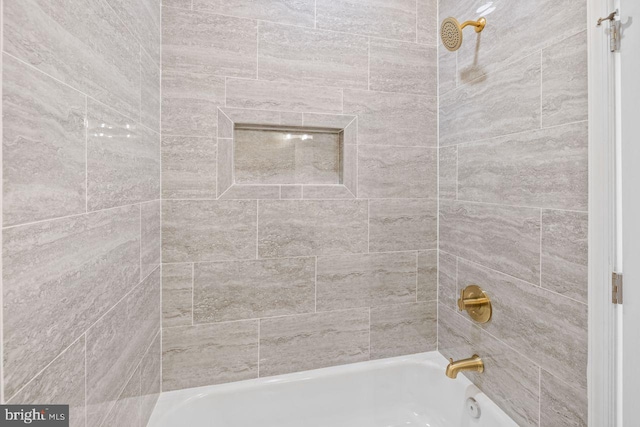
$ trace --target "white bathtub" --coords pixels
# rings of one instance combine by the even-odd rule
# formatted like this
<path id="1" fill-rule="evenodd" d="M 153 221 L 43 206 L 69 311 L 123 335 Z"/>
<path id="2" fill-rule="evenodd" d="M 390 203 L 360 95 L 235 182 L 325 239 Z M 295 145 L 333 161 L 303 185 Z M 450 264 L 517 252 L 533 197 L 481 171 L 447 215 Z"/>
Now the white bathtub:
<path id="1" fill-rule="evenodd" d="M 385 427 L 408 426 L 441 427 L 504 427 L 517 425 L 462 374 L 455 380 L 448 379 L 443 372 L 448 361 L 436 351 L 415 355 L 360 363 L 240 382 L 168 392 L 161 394 L 150 421 L 149 427 Z M 465 402 L 472 396 L 480 406 L 480 418 L 472 418 L 468 413 Z"/>

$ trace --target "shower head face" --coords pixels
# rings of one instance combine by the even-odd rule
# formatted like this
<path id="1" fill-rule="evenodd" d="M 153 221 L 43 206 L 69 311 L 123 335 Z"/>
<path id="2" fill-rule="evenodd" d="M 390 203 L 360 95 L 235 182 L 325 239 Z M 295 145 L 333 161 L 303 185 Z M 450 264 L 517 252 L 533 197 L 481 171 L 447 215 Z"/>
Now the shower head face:
<path id="1" fill-rule="evenodd" d="M 442 22 L 440 34 L 441 35 L 441 39 L 445 47 L 450 51 L 455 51 L 459 49 L 461 45 L 463 40 L 463 36 L 462 29 L 458 21 L 454 17 L 449 17 Z"/>

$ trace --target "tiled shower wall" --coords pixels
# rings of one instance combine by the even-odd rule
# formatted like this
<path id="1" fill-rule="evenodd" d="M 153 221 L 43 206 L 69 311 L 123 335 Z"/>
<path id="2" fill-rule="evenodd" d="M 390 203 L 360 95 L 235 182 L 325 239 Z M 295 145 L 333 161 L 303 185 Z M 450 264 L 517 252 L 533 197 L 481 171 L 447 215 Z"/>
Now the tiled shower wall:
<path id="1" fill-rule="evenodd" d="M 436 349 L 437 215 L 437 85 L 436 0 L 377 2 L 361 0 L 165 0 L 162 13 L 163 45 L 162 81 L 163 391 L 226 382 Z M 286 125 L 344 123 L 357 130 L 357 184 L 340 193 L 290 186 L 272 189 L 234 186 L 220 195 L 231 183 L 221 178 L 229 172 L 215 169 L 228 155 L 228 129 L 218 128 L 217 114 L 260 121 L 268 117 Z"/>
<path id="2" fill-rule="evenodd" d="M 440 218 L 439 227 L 439 351 L 447 357 L 462 358 L 477 352 L 485 360 L 486 372 L 467 375 L 521 426 L 587 426 L 587 221 L 588 183 L 586 2 L 549 0 L 509 2 L 502 0 L 492 2 L 484 31 L 479 36 L 467 28 L 462 46 L 456 53 L 439 49 L 439 115 Z M 493 302 L 493 319 L 485 325 L 473 324 L 465 313 L 457 312 L 456 299 L 460 289 L 475 283 L 487 291 Z M 453 16 L 461 20 L 474 19 L 485 0 L 439 0 L 439 19 Z"/>
<path id="3" fill-rule="evenodd" d="M 160 390 L 160 328 L 161 324 L 160 223 L 160 3 L 154 0 L 93 0 L 79 1 L 12 0 L 3 2 L 2 48 L 3 170 L 3 290 L 3 352 L 2 401 L 10 403 L 70 404 L 70 426 L 145 426 Z"/>

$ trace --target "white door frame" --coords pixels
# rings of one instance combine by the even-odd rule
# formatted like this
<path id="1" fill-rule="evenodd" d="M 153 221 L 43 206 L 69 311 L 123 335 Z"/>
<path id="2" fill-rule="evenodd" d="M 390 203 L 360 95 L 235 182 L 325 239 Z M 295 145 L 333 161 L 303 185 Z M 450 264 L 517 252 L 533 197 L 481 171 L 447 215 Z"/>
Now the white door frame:
<path id="1" fill-rule="evenodd" d="M 589 427 L 615 427 L 617 420 L 616 344 L 616 307 L 611 301 L 611 275 L 614 267 L 615 221 L 615 153 L 614 91 L 613 56 L 609 50 L 608 39 L 605 32 L 608 28 L 608 22 L 598 29 L 596 23 L 597 19 L 610 13 L 613 9 L 613 0 L 588 0 L 587 14 L 588 50 L 589 145 L 589 174 L 588 301 L 589 308 L 588 333 L 588 413 Z"/>

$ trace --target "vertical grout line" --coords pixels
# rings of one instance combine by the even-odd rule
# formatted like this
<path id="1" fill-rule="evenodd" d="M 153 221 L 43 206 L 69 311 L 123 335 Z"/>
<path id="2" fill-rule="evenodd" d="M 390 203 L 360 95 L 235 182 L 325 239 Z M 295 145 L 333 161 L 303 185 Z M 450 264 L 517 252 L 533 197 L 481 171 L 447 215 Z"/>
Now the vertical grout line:
<path id="1" fill-rule="evenodd" d="M 84 335 L 84 409 L 85 427 L 87 426 L 88 413 L 87 390 L 87 341 L 86 330 L 83 335 Z"/>
<path id="2" fill-rule="evenodd" d="M 459 198 L 459 155 L 460 145 L 455 145 L 456 155 L 456 165 L 455 184 L 456 200 L 460 199 Z"/>
<path id="3" fill-rule="evenodd" d="M 543 84 L 542 66 L 543 58 L 543 49 L 541 49 L 540 54 L 540 128 L 543 128 L 543 105 L 542 107 L 543 99 L 543 92 L 542 88 Z"/>
<path id="4" fill-rule="evenodd" d="M 259 259 L 259 200 L 256 200 L 256 259 Z"/>
<path id="5" fill-rule="evenodd" d="M 539 382 L 538 387 L 538 426 L 540 427 L 541 423 L 541 367 L 538 367 L 538 378 Z"/>
<path id="6" fill-rule="evenodd" d="M 416 296 L 415 301 L 418 302 L 418 286 L 419 280 L 418 281 L 419 268 L 419 251 L 416 251 L 416 266 L 415 270 L 416 272 L 416 276 L 415 280 L 416 284 L 415 288 L 416 290 Z"/>
<path id="7" fill-rule="evenodd" d="M 368 336 L 369 340 L 369 358 L 367 359 L 371 360 L 371 308 L 369 305 L 368 309 L 369 319 L 369 332 Z"/>
<path id="8" fill-rule="evenodd" d="M 142 123 L 142 97 L 143 85 L 142 80 L 143 82 L 142 73 L 143 75 L 142 69 L 143 65 L 142 64 L 143 61 L 142 56 L 142 46 L 140 43 L 139 48 L 139 84 L 140 82 L 139 99 L 138 120 L 141 125 Z"/>
<path id="9" fill-rule="evenodd" d="M 195 310 L 194 306 L 195 290 L 195 262 L 193 262 L 192 265 L 192 269 L 191 273 L 192 277 L 192 302 L 191 306 L 192 318 L 192 326 L 195 326 Z"/>
<path id="10" fill-rule="evenodd" d="M 436 302 L 436 350 L 439 350 L 439 334 L 440 306 L 439 295 L 440 297 L 440 247 L 439 249 L 440 241 L 440 131 L 439 114 L 440 92 L 440 45 L 436 43 L 436 145 L 437 151 L 436 174 L 437 195 L 436 198 Z M 435 27 L 436 37 L 436 41 L 438 38 L 439 1 L 436 1 L 436 23 Z M 457 198 L 457 155 L 458 151 L 456 146 L 456 200 Z"/>
<path id="11" fill-rule="evenodd" d="M 84 120 L 85 132 L 85 213 L 88 213 L 88 129 L 89 125 L 88 110 L 88 98 L 85 94 L 85 116 Z"/>
<path id="12" fill-rule="evenodd" d="M 314 312 L 317 313 L 317 280 L 318 272 L 317 274 L 318 268 L 318 258 L 319 257 L 315 256 L 315 277 L 314 281 L 315 285 L 314 302 Z"/>
<path id="13" fill-rule="evenodd" d="M 139 253 L 139 264 L 140 268 L 139 273 L 139 281 L 142 281 L 144 274 L 143 270 L 142 253 L 143 230 L 142 225 L 142 203 L 141 203 L 137 206 L 139 206 L 139 228 L 140 232 Z"/>
<path id="14" fill-rule="evenodd" d="M 542 287 L 542 246 L 543 224 L 543 210 L 541 207 L 540 211 L 539 228 L 540 235 L 539 244 L 539 267 L 540 271 L 539 282 L 539 286 Z"/>
<path id="15" fill-rule="evenodd" d="M 370 206 L 371 200 L 367 198 L 367 253 L 370 253 L 370 222 L 371 224 L 370 215 Z"/>

